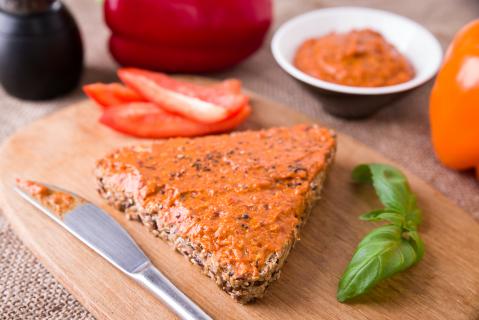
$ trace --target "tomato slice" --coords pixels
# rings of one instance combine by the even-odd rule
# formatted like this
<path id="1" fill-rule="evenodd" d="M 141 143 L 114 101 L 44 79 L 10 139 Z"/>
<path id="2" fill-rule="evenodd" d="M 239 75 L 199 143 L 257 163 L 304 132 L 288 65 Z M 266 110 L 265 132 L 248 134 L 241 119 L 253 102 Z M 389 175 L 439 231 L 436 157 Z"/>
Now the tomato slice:
<path id="1" fill-rule="evenodd" d="M 106 108 L 114 106 L 131 102 L 145 102 L 146 100 L 140 95 L 135 91 L 119 83 L 113 83 L 109 84 L 101 83 L 94 83 L 83 86 L 83 90 L 87 96 L 104 108 Z"/>
<path id="2" fill-rule="evenodd" d="M 100 122 L 113 129 L 120 132 L 137 137 L 146 138 L 190 137 L 229 131 L 233 129 L 245 121 L 251 112 L 251 107 L 247 104 L 242 107 L 236 114 L 222 121 L 211 124 L 200 123 L 166 111 L 154 103 L 149 103 L 136 102 L 112 107 L 105 110 L 100 120 Z"/>
<path id="3" fill-rule="evenodd" d="M 205 123 L 212 123 L 221 121 L 236 113 L 241 107 L 248 103 L 248 97 L 241 93 L 241 82 L 238 80 L 227 80 L 218 84 L 206 86 L 176 80 L 162 73 L 151 72 L 145 70 L 130 68 L 123 68 L 118 70 L 118 75 L 125 84 L 138 92 L 148 100 L 158 104 L 167 110 L 171 112 L 180 114 L 188 118 Z"/>

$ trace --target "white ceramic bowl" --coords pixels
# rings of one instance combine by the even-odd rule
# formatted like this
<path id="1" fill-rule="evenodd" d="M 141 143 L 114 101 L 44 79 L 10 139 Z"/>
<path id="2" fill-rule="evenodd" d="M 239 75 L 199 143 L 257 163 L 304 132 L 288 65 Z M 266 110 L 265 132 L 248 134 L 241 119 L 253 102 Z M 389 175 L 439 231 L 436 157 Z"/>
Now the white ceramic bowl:
<path id="1" fill-rule="evenodd" d="M 417 23 L 409 19 L 389 12 L 373 9 L 357 7 L 337 7 L 312 11 L 294 18 L 283 24 L 275 33 L 271 45 L 273 55 L 278 64 L 289 74 L 299 80 L 324 92 L 356 96 L 377 96 L 379 101 L 391 96 L 395 96 L 399 93 L 413 89 L 425 83 L 436 74 L 440 66 L 442 58 L 442 49 L 437 39 L 427 30 Z M 306 74 L 295 67 L 292 62 L 297 49 L 305 40 L 321 36 L 334 31 L 339 32 L 345 32 L 360 28 L 369 28 L 379 32 L 403 54 L 408 58 L 414 67 L 416 74 L 414 78 L 409 81 L 396 85 L 381 87 L 359 87 L 347 86 L 324 81 Z"/>

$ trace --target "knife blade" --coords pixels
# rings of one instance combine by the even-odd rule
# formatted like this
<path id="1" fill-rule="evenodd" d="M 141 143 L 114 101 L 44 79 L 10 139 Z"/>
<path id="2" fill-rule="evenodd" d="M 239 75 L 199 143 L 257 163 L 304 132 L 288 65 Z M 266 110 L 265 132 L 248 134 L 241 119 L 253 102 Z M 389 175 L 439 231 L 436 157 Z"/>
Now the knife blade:
<path id="1" fill-rule="evenodd" d="M 47 215 L 104 258 L 114 266 L 149 290 L 155 295 L 178 316 L 182 319 L 192 320 L 197 319 L 212 319 L 204 311 L 183 293 L 165 276 L 158 270 L 121 225 L 101 209 L 77 195 L 73 193 L 51 185 L 34 182 L 30 182 L 44 188 L 53 194 L 66 195 L 71 197 L 73 205 L 67 208 L 66 212 L 57 212 L 49 205 L 33 195 L 27 190 L 19 185 L 13 188 L 22 198 Z"/>

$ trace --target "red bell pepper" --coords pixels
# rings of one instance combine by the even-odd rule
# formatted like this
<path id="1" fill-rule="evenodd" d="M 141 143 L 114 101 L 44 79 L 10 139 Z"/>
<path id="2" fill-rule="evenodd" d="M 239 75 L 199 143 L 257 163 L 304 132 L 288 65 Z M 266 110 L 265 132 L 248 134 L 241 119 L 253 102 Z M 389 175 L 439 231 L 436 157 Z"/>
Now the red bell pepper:
<path id="1" fill-rule="evenodd" d="M 235 113 L 248 103 L 248 97 L 241 93 L 241 82 L 237 80 L 233 79 L 226 80 L 218 84 L 207 86 L 176 80 L 164 74 L 133 68 L 123 68 L 118 71 L 119 78 L 131 88 L 135 90 L 148 100 L 162 106 L 166 110 L 173 113 L 180 114 L 187 118 L 204 123 L 213 123 L 224 120 Z"/>
<path id="2" fill-rule="evenodd" d="M 272 0 L 174 0 L 106 0 L 104 4 L 105 19 L 112 32 L 110 40 L 110 50 L 115 59 L 121 64 L 172 72 L 196 72 L 218 70 L 234 65 L 245 59 L 261 46 L 272 19 Z"/>
<path id="3" fill-rule="evenodd" d="M 107 109 L 100 118 L 100 122 L 117 131 L 133 136 L 143 138 L 191 137 L 231 131 L 245 121 L 252 111 L 250 105 L 244 105 L 237 114 L 229 118 L 219 122 L 211 124 L 203 124 L 166 111 L 156 104 L 149 102 L 136 102 L 115 106 Z"/>
<path id="4" fill-rule="evenodd" d="M 135 91 L 121 84 L 117 83 L 106 84 L 102 83 L 94 83 L 83 86 L 83 90 L 88 97 L 94 101 L 104 109 L 114 106 L 128 103 L 133 102 L 146 102 L 147 100 L 140 95 Z"/>

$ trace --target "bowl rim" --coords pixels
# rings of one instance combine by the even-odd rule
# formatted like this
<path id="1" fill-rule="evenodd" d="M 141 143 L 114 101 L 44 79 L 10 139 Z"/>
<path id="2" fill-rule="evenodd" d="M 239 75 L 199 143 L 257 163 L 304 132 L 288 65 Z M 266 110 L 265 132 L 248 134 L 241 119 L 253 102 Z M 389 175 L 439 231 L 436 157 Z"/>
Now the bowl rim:
<path id="1" fill-rule="evenodd" d="M 432 78 L 438 71 L 441 65 L 443 57 L 443 50 L 437 38 L 427 29 L 418 23 L 411 19 L 392 12 L 365 7 L 349 6 L 339 6 L 314 10 L 296 16 L 283 23 L 276 31 L 273 36 L 271 43 L 271 49 L 274 58 L 281 68 L 295 78 L 310 85 L 326 90 L 340 93 L 362 95 L 377 95 L 397 93 L 413 89 L 423 84 Z M 415 76 L 414 78 L 406 82 L 390 86 L 376 87 L 360 87 L 343 85 L 318 79 L 303 72 L 297 68 L 289 61 L 284 56 L 279 48 L 281 39 L 283 38 L 285 33 L 299 21 L 321 13 L 339 11 L 345 10 L 352 10 L 366 12 L 372 12 L 378 14 L 386 15 L 403 20 L 411 24 L 416 28 L 420 29 L 432 39 L 432 50 L 437 51 L 439 57 L 430 71 L 424 74 L 420 77 Z"/>

